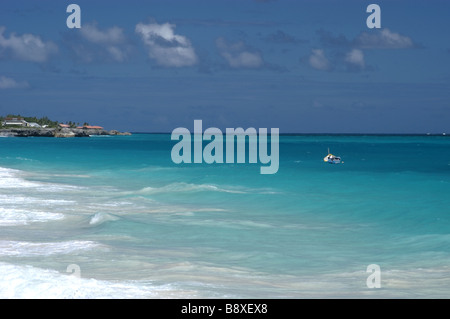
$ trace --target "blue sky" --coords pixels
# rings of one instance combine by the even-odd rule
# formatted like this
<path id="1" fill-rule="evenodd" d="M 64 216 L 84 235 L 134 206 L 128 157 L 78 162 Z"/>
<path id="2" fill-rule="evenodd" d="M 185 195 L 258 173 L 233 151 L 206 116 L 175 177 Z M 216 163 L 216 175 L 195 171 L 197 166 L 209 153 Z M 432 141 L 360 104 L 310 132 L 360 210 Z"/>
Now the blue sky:
<path id="1" fill-rule="evenodd" d="M 281 133 L 449 133 L 450 105 L 450 1 L 391 1 L 251 0 L 211 0 L 115 1 L 7 0 L 0 2 L 0 114 L 18 113 L 25 116 L 46 116 L 59 121 L 87 122 L 113 129 L 147 132 L 169 132 L 178 127 L 193 129 L 193 119 L 202 119 L 204 127 L 232 127 L 279 128 Z M 66 8 L 71 2 L 81 6 L 81 29 L 68 29 Z M 373 2 L 381 7 L 381 29 L 368 29 L 366 7 Z"/>

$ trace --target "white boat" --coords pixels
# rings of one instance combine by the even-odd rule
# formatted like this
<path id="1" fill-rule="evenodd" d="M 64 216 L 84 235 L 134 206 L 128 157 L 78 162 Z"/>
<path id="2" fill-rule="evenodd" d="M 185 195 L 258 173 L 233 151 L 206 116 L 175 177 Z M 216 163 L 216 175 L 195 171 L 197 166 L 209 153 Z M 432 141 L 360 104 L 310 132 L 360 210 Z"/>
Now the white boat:
<path id="1" fill-rule="evenodd" d="M 341 158 L 330 153 L 329 148 L 328 151 L 328 155 L 324 157 L 323 161 L 332 164 L 337 164 L 341 163 Z"/>

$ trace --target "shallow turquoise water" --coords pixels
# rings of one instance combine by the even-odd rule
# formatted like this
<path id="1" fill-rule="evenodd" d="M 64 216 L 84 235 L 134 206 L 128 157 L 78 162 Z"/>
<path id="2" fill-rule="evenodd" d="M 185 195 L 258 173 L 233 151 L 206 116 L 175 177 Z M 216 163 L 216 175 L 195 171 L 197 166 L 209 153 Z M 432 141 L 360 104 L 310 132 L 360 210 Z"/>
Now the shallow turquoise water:
<path id="1" fill-rule="evenodd" d="M 328 136 L 307 135 L 280 137 L 280 169 L 275 175 L 259 175 L 260 164 L 174 164 L 169 156 L 174 143 L 168 134 L 137 134 L 128 136 L 63 139 L 43 138 L 0 138 L 0 297 L 28 297 L 41 296 L 71 298 L 117 297 L 194 298 L 216 297 L 221 298 L 323 298 L 334 297 L 377 298 L 428 297 L 448 298 L 450 294 L 450 196 L 450 139 L 445 136 Z M 366 284 L 370 263 L 381 267 L 381 288 L 369 289 Z M 321 161 L 329 149 L 344 160 L 342 165 L 330 165 Z M 68 265 L 78 265 L 80 273 L 71 275 L 66 270 Z"/>

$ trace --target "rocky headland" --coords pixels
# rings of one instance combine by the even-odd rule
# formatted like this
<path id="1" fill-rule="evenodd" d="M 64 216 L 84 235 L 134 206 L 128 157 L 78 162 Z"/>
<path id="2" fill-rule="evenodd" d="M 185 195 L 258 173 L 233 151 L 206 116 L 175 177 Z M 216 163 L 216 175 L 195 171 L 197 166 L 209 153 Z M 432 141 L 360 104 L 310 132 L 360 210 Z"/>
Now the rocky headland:
<path id="1" fill-rule="evenodd" d="M 84 128 L 36 128 L 24 127 L 22 128 L 8 128 L 0 129 L 0 136 L 15 137 L 60 137 L 64 138 L 73 137 L 87 137 L 95 135 L 132 135 L 128 132 L 120 132 L 116 130 L 111 130 Z"/>

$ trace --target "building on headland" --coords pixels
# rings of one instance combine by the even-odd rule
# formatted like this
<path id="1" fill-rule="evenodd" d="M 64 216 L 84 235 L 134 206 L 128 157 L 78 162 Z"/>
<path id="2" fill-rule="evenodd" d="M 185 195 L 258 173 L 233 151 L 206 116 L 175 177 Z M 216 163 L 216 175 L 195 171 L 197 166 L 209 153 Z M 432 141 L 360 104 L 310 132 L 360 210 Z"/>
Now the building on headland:
<path id="1" fill-rule="evenodd" d="M 2 126 L 19 126 L 28 127 L 39 128 L 42 126 L 37 123 L 33 122 L 28 122 L 23 119 L 24 118 L 16 117 L 13 118 L 9 117 L 11 118 L 6 118 L 1 122 Z"/>
<path id="2" fill-rule="evenodd" d="M 62 128 L 70 128 L 70 125 L 68 124 L 63 124 L 61 123 L 58 125 Z"/>
<path id="3" fill-rule="evenodd" d="M 14 125 L 23 126 L 27 126 L 28 123 L 22 118 L 18 117 L 13 117 L 15 118 L 5 118 L 2 123 L 3 126 L 10 126 Z"/>
<path id="4" fill-rule="evenodd" d="M 27 122 L 27 125 L 25 126 L 30 127 L 37 128 L 41 128 L 41 125 L 37 124 L 39 123 L 31 122 Z"/>
<path id="5" fill-rule="evenodd" d="M 77 129 L 98 129 L 103 130 L 104 128 L 100 126 L 95 126 L 86 125 L 82 126 L 78 126 Z"/>

